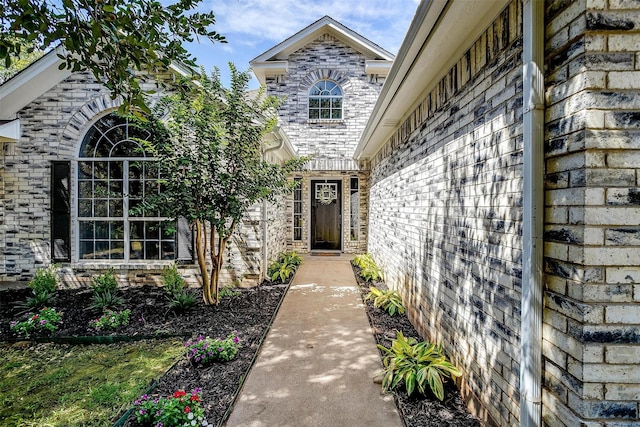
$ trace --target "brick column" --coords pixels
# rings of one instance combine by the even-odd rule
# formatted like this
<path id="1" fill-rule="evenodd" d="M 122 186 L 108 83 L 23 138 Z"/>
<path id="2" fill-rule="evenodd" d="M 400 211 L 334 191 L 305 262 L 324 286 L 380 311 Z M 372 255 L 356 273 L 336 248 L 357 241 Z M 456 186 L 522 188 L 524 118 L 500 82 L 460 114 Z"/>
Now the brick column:
<path id="1" fill-rule="evenodd" d="M 545 279 L 546 286 L 543 339 L 544 370 L 543 419 L 549 425 L 592 425 L 639 420 L 640 378 L 640 220 L 640 3 L 622 0 L 552 1 L 546 2 L 546 59 L 547 65 L 546 162 Z"/>

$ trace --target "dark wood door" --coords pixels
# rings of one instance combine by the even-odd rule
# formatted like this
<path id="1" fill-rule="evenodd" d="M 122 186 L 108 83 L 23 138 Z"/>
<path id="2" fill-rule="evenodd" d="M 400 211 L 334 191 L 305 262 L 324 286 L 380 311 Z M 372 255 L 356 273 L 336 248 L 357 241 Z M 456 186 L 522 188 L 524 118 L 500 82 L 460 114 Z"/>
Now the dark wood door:
<path id="1" fill-rule="evenodd" d="M 341 250 L 341 181 L 335 180 L 312 180 L 311 203 L 311 249 L 315 250 L 319 249 L 324 250 Z"/>

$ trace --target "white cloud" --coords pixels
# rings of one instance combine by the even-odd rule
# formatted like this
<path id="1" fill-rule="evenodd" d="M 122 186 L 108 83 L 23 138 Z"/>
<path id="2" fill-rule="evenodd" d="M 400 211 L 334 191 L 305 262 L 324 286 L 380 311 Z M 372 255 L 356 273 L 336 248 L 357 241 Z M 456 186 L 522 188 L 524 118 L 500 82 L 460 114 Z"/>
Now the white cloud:
<path id="1" fill-rule="evenodd" d="M 414 14 L 418 0 L 328 0 L 320 2 L 316 0 L 254 0 L 222 1 L 215 0 L 208 5 L 216 16 L 216 30 L 227 37 L 231 44 L 256 45 L 269 41 L 274 45 L 284 40 L 323 16 L 328 15 L 372 41 L 395 53 L 399 47 Z"/>

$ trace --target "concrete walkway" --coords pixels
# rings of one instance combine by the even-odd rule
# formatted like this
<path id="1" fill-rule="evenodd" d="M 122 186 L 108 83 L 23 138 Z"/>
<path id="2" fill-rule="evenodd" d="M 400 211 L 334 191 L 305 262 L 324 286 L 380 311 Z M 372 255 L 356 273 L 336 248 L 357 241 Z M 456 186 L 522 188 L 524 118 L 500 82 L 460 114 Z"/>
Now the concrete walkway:
<path id="1" fill-rule="evenodd" d="M 349 262 L 350 258 L 344 255 L 339 257 L 311 256 L 305 258 L 286 296 L 232 413 L 226 424 L 227 427 L 342 426 L 392 427 L 402 425 L 391 395 L 381 395 L 379 384 L 374 384 L 372 380 L 374 374 L 381 369 L 380 359 Z"/>

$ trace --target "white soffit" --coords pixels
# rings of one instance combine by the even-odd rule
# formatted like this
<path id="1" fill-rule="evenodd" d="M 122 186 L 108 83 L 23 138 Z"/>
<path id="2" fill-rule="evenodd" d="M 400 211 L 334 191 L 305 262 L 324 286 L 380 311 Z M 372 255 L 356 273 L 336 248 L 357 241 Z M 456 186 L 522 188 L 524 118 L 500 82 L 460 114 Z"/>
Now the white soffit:
<path id="1" fill-rule="evenodd" d="M 418 104 L 443 76 L 504 8 L 508 4 L 508 0 L 461 1 L 457 0 L 423 0 L 419 6 L 409 29 L 383 87 L 354 154 L 356 160 L 371 159 Z"/>
<path id="2" fill-rule="evenodd" d="M 0 142 L 16 142 L 20 138 L 21 134 L 21 125 L 19 119 L 15 119 L 4 123 L 0 123 Z"/>
<path id="3" fill-rule="evenodd" d="M 336 21 L 329 16 L 325 16 L 257 57 L 250 61 L 250 65 L 254 73 L 261 84 L 265 84 L 265 77 L 281 74 L 287 71 L 287 60 L 290 55 L 325 34 L 329 34 L 349 46 L 360 52 L 370 60 L 389 63 L 389 67 L 394 58 L 394 55 L 362 36 Z M 379 65 L 379 69 L 383 66 Z"/>

